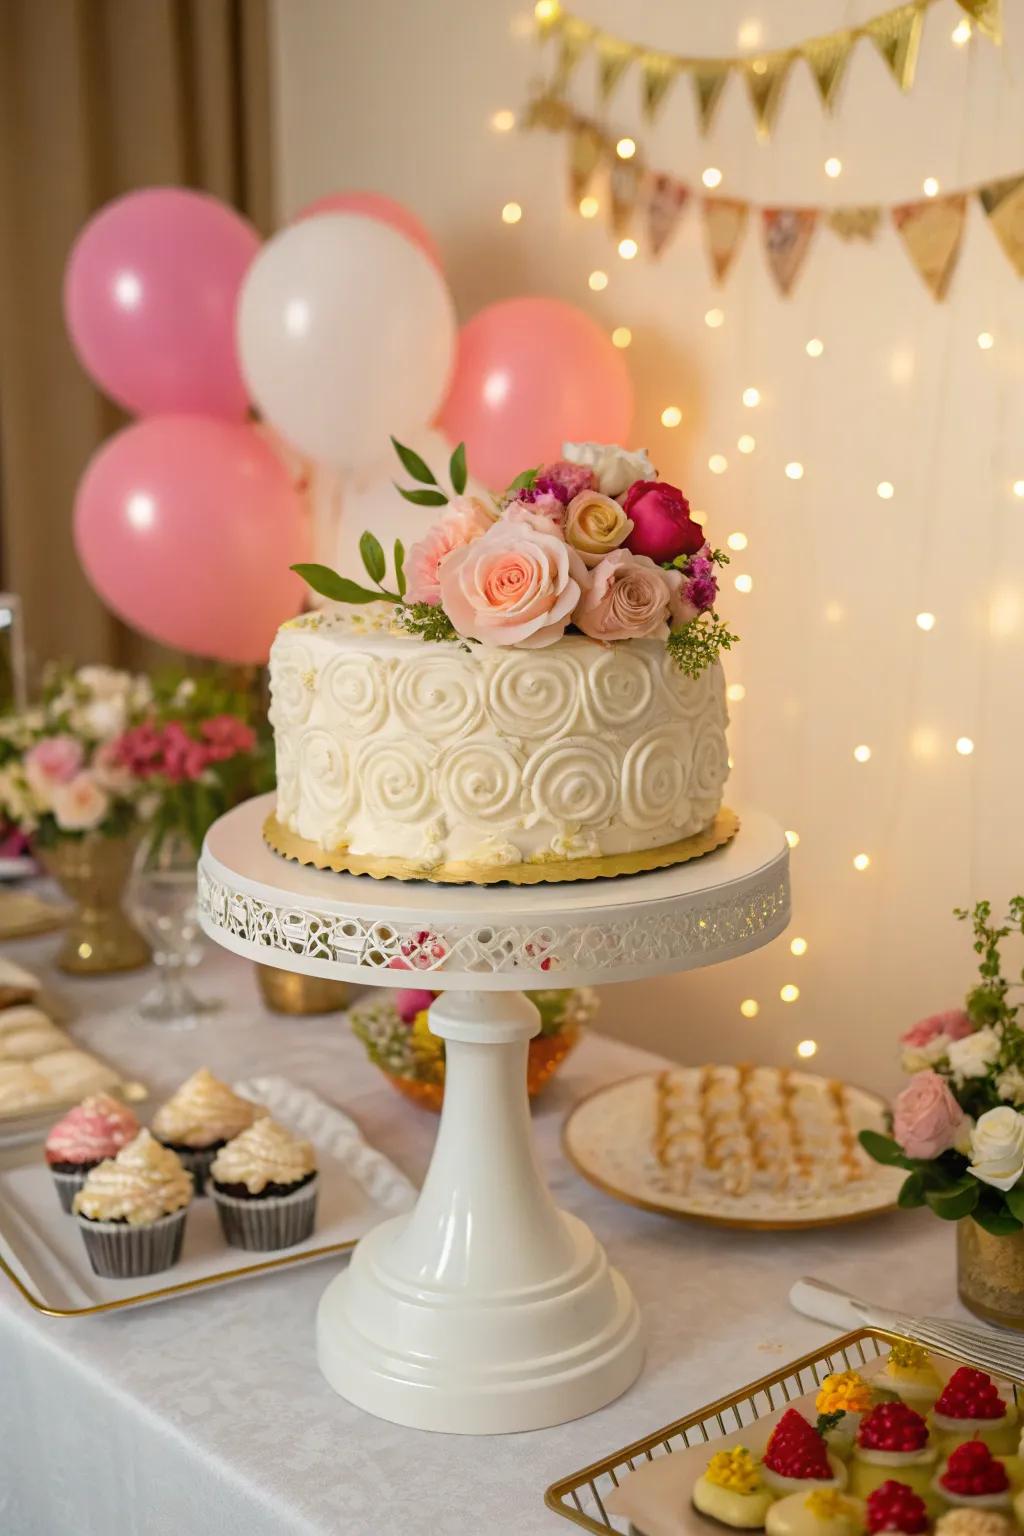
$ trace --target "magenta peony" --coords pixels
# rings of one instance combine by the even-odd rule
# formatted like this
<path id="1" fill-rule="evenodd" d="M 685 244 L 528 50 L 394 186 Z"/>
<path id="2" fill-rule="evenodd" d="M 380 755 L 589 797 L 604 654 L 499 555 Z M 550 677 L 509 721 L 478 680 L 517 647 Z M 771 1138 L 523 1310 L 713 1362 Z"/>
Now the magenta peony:
<path id="1" fill-rule="evenodd" d="M 397 989 L 394 994 L 394 1001 L 400 1020 L 409 1026 L 413 1023 L 418 1013 L 429 1009 L 436 995 L 432 990 L 412 988 L 414 989 Z"/>
<path id="2" fill-rule="evenodd" d="M 585 591 L 573 616 L 574 623 L 591 638 L 606 642 L 647 637 L 666 637 L 671 594 L 668 574 L 646 557 L 634 555 L 624 549 L 618 549 L 605 557 L 592 571 L 589 589 Z"/>
<path id="3" fill-rule="evenodd" d="M 630 487 L 623 500 L 623 507 L 627 516 L 633 520 L 634 527 L 624 543 L 634 554 L 646 556 L 658 563 L 673 561 L 677 556 L 697 554 L 705 542 L 704 530 L 690 517 L 689 503 L 678 488 L 658 481 L 637 481 Z"/>
<path id="4" fill-rule="evenodd" d="M 465 496 L 450 501 L 447 516 L 429 528 L 422 539 L 411 545 L 404 560 L 407 583 L 407 601 L 412 604 L 422 602 L 433 606 L 440 603 L 439 568 L 443 560 L 453 551 L 481 537 L 494 523 L 484 502 L 477 497 Z"/>
<path id="5" fill-rule="evenodd" d="M 505 519 L 475 541 L 453 551 L 439 566 L 440 595 L 444 610 L 458 633 L 487 645 L 534 648 L 549 645 L 562 636 L 588 582 L 587 570 L 578 554 L 559 535 Z"/>
<path id="6" fill-rule="evenodd" d="M 915 1159 L 930 1160 L 953 1146 L 966 1118 L 944 1078 L 931 1071 L 922 1071 L 915 1074 L 896 1099 L 893 1106 L 893 1135 L 906 1155 Z"/>

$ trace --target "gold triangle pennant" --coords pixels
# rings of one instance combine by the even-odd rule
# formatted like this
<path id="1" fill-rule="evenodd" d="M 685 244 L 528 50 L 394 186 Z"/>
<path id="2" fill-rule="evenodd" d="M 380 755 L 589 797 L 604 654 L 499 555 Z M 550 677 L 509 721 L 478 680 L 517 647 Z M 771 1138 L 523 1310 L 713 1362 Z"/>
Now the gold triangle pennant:
<path id="1" fill-rule="evenodd" d="M 914 267 L 937 300 L 944 300 L 958 259 L 966 216 L 966 194 L 959 193 L 944 197 L 898 206 L 891 209 L 893 222 L 904 243 Z"/>
<path id="2" fill-rule="evenodd" d="M 811 208 L 781 209 L 765 207 L 762 211 L 762 224 L 765 249 L 770 270 L 783 297 L 789 295 L 805 259 L 818 222 L 818 210 Z"/>
<path id="3" fill-rule="evenodd" d="M 522 121 L 522 128 L 527 129 L 542 128 L 552 132 L 568 131 L 575 122 L 574 114 L 568 103 L 555 95 L 545 93 L 532 99 L 525 110 Z"/>
<path id="4" fill-rule="evenodd" d="M 586 193 L 605 152 L 605 142 L 603 136 L 593 123 L 581 123 L 576 126 L 571 143 L 569 172 L 570 192 L 573 203 L 577 204 Z"/>
<path id="5" fill-rule="evenodd" d="M 635 210 L 644 174 L 643 167 L 635 160 L 623 161 L 615 157 L 612 162 L 610 170 L 611 222 L 616 238 L 630 234 L 633 227 Z"/>
<path id="6" fill-rule="evenodd" d="M 705 233 L 709 255 L 715 279 L 719 284 L 724 280 L 739 248 L 746 227 L 750 205 L 739 200 L 724 198 L 704 198 L 703 205 Z"/>
<path id="7" fill-rule="evenodd" d="M 1002 0 L 957 0 L 958 5 L 971 19 L 981 33 L 999 46 L 1003 41 L 1002 24 Z"/>
<path id="8" fill-rule="evenodd" d="M 869 36 L 890 69 L 902 90 L 909 90 L 913 82 L 923 26 L 924 15 L 923 0 L 911 1 L 866 23 L 863 30 Z"/>
<path id="9" fill-rule="evenodd" d="M 671 57 L 652 53 L 642 56 L 641 63 L 643 86 L 643 108 L 645 117 L 651 122 L 655 117 L 678 73 L 678 65 Z"/>
<path id="10" fill-rule="evenodd" d="M 778 52 L 754 59 L 744 67 L 744 72 L 759 136 L 766 137 L 770 134 L 777 114 L 785 84 L 795 56 L 789 52 Z"/>
<path id="11" fill-rule="evenodd" d="M 566 16 L 561 22 L 559 51 L 553 84 L 555 90 L 559 91 L 565 88 L 584 51 L 593 38 L 594 32 L 590 26 L 574 17 Z"/>
<path id="12" fill-rule="evenodd" d="M 987 219 L 1004 251 L 1019 276 L 1024 276 L 1024 175 L 1001 179 L 978 188 L 978 197 Z"/>
<path id="13" fill-rule="evenodd" d="M 689 188 L 668 174 L 657 174 L 650 178 L 647 203 L 648 242 L 652 256 L 659 257 L 674 232 L 690 196 Z"/>
<path id="14" fill-rule="evenodd" d="M 689 70 L 697 107 L 699 130 L 702 136 L 708 133 L 720 98 L 729 76 L 729 62 L 715 59 L 692 63 Z"/>
<path id="15" fill-rule="evenodd" d="M 866 206 L 847 206 L 831 209 L 826 216 L 828 227 L 847 242 L 856 240 L 871 241 L 876 237 L 883 213 L 879 206 L 864 205 Z"/>
<path id="16" fill-rule="evenodd" d="M 810 40 L 799 49 L 811 71 L 823 105 L 828 111 L 832 111 L 836 103 L 840 86 L 846 71 L 857 36 L 851 29 Z"/>
<path id="17" fill-rule="evenodd" d="M 633 49 L 627 44 L 603 34 L 598 40 L 596 49 L 598 61 L 598 92 L 600 101 L 604 104 L 608 103 L 624 73 L 634 57 Z"/>

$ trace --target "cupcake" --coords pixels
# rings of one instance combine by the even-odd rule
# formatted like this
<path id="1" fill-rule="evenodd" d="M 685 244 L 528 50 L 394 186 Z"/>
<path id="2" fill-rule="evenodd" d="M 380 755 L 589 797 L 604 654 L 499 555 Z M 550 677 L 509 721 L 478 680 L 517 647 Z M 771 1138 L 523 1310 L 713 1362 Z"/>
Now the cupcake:
<path id="1" fill-rule="evenodd" d="M 1012 1508 L 1012 1496 L 1009 1475 L 1003 1462 L 994 1456 L 989 1446 L 979 1439 L 962 1443 L 954 1448 L 934 1485 L 935 1491 L 945 1504 L 957 1508 L 1004 1511 Z"/>
<path id="2" fill-rule="evenodd" d="M 949 1453 L 958 1445 L 973 1440 L 983 1441 L 996 1454 L 1012 1454 L 1018 1447 L 1018 1424 L 1016 1411 L 1003 1399 L 991 1377 L 983 1371 L 965 1366 L 958 1368 L 949 1379 L 935 1403 L 931 1421 L 942 1449 Z"/>
<path id="3" fill-rule="evenodd" d="M 888 1401 L 880 1404 L 864 1416 L 859 1427 L 850 1470 L 851 1491 L 865 1500 L 886 1481 L 895 1480 L 923 1497 L 927 1495 L 939 1454 L 931 1444 L 927 1422 L 921 1415 L 902 1402 Z"/>
<path id="4" fill-rule="evenodd" d="M 866 1525 L 870 1536 L 879 1536 L 883 1533 L 890 1533 L 894 1536 L 919 1536 L 928 1531 L 930 1523 L 929 1513 L 923 1498 L 906 1484 L 890 1478 L 873 1490 L 866 1502 Z"/>
<path id="5" fill-rule="evenodd" d="M 267 1113 L 265 1109 L 239 1096 L 204 1067 L 192 1075 L 158 1110 L 152 1122 L 153 1135 L 165 1146 L 175 1152 L 193 1176 L 197 1196 L 204 1193 L 206 1177 L 211 1163 L 221 1148 Z"/>
<path id="6" fill-rule="evenodd" d="M 862 1536 L 865 1525 L 865 1508 L 861 1501 L 835 1489 L 816 1489 L 809 1492 L 791 1494 L 772 1504 L 767 1511 L 765 1525 L 766 1536 Z"/>
<path id="7" fill-rule="evenodd" d="M 270 1119 L 263 1117 L 217 1152 L 209 1171 L 210 1191 L 215 1202 L 224 1236 L 230 1245 L 252 1251 L 264 1252 L 290 1247 L 307 1239 L 313 1230 L 317 1195 L 316 1163 L 313 1147 Z"/>
<path id="8" fill-rule="evenodd" d="M 762 1470 L 763 1481 L 777 1497 L 790 1493 L 806 1493 L 816 1488 L 844 1488 L 847 1476 L 846 1469 L 839 1457 L 830 1454 L 822 1436 L 797 1410 L 790 1408 L 785 1412 L 772 1432 L 764 1452 Z"/>
<path id="9" fill-rule="evenodd" d="M 747 1447 L 737 1446 L 731 1449 L 719 1451 L 712 1455 L 705 1471 L 695 1482 L 691 1499 L 696 1510 L 728 1526 L 742 1530 L 755 1530 L 763 1527 L 768 1509 L 774 1498 L 762 1480 L 758 1464 Z"/>
<path id="10" fill-rule="evenodd" d="M 878 1383 L 891 1391 L 902 1401 L 919 1412 L 924 1412 L 932 1406 L 942 1389 L 942 1383 L 927 1351 L 918 1345 L 909 1341 L 898 1340 L 892 1345 Z"/>
<path id="11" fill-rule="evenodd" d="M 46 1140 L 44 1154 L 54 1180 L 60 1203 L 66 1212 L 71 1213 L 73 1197 L 82 1186 L 89 1171 L 106 1159 L 111 1159 L 138 1134 L 139 1124 L 134 1114 L 127 1106 L 105 1094 L 99 1094 L 85 1099 L 61 1118 L 52 1128 Z"/>
<path id="12" fill-rule="evenodd" d="M 119 1279 L 150 1275 L 172 1267 L 180 1256 L 187 1209 L 193 1193 L 192 1177 L 175 1154 L 143 1130 L 112 1159 L 103 1161 L 88 1173 L 72 1204 L 94 1273 L 103 1277 Z"/>

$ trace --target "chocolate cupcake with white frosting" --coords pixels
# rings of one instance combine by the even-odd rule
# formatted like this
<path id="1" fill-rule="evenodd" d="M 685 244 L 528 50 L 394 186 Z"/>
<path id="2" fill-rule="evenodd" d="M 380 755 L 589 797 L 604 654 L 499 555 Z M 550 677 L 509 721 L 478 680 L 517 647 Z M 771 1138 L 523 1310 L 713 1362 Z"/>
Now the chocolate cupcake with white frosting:
<path id="1" fill-rule="evenodd" d="M 269 1118 L 260 1119 L 219 1151 L 210 1167 L 209 1188 L 217 1208 L 224 1236 L 228 1244 L 251 1251 L 266 1252 L 290 1247 L 307 1239 L 314 1229 L 317 1194 L 316 1160 L 312 1146 Z"/>
<path id="2" fill-rule="evenodd" d="M 203 1066 L 185 1081 L 157 1111 L 151 1124 L 154 1136 L 177 1155 L 193 1176 L 196 1195 L 203 1195 L 208 1170 L 219 1150 L 267 1113 L 264 1107 L 242 1098 Z"/>
<path id="3" fill-rule="evenodd" d="M 113 1157 L 100 1163 L 88 1173 L 72 1204 L 94 1273 L 103 1277 L 118 1279 L 150 1275 L 172 1267 L 180 1256 L 187 1210 L 193 1191 L 193 1179 L 176 1155 L 143 1130 Z"/>

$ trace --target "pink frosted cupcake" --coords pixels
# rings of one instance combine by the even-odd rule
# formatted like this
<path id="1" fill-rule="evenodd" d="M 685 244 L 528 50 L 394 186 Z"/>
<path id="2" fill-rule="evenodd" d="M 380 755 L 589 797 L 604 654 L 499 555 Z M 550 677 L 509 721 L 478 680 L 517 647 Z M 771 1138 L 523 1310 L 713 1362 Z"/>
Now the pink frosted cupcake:
<path id="1" fill-rule="evenodd" d="M 137 1118 L 127 1106 L 104 1093 L 87 1098 L 62 1117 L 52 1128 L 45 1143 L 45 1154 L 63 1210 L 71 1214 L 74 1195 L 82 1186 L 89 1171 L 106 1159 L 111 1159 L 139 1133 Z"/>

